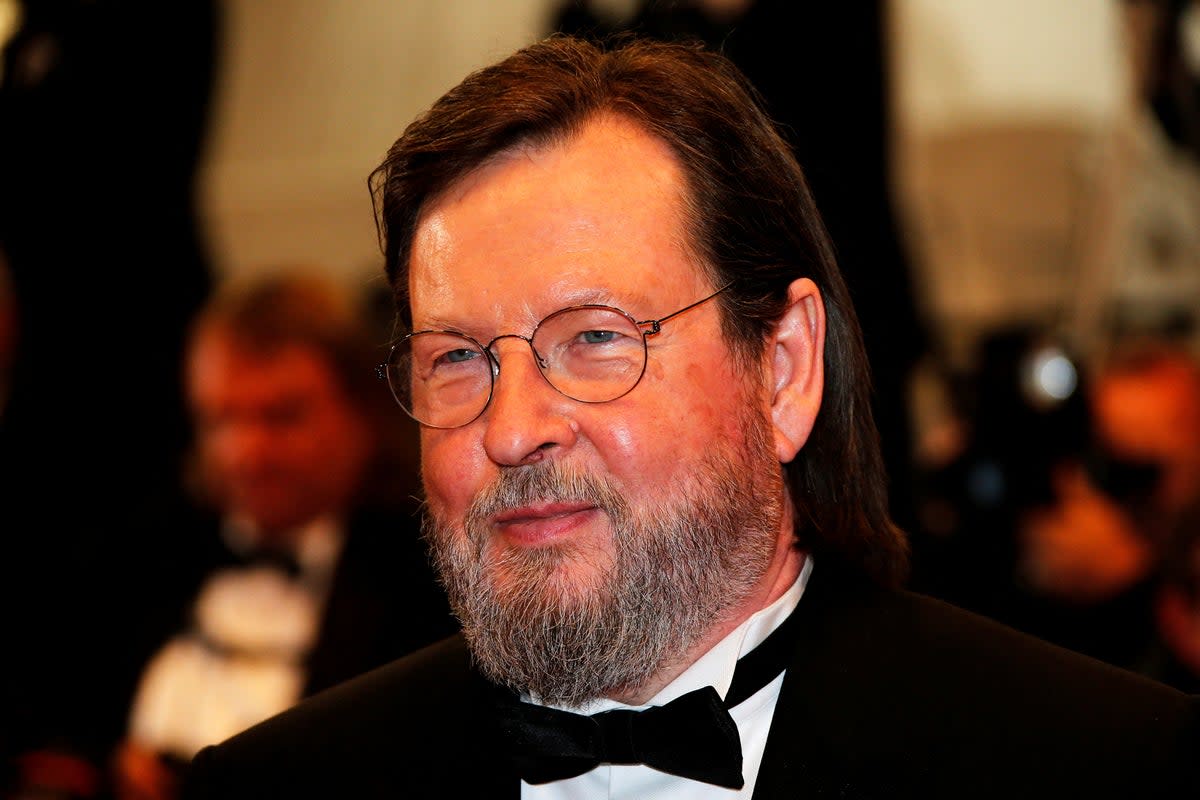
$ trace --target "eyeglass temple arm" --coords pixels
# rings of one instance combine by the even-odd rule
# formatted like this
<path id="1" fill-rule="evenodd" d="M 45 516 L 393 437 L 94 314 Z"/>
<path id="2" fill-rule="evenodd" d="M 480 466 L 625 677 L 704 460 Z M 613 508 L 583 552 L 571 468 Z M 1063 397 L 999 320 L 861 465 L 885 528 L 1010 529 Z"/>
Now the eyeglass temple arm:
<path id="1" fill-rule="evenodd" d="M 651 320 L 641 321 L 636 323 L 639 327 L 644 326 L 650 326 L 649 330 L 645 331 L 644 335 L 649 336 L 654 335 L 659 333 L 663 323 L 692 309 L 714 298 L 732 286 L 734 282 L 731 281 L 715 291 L 711 294 L 692 303 L 674 312 L 656 320 Z"/>

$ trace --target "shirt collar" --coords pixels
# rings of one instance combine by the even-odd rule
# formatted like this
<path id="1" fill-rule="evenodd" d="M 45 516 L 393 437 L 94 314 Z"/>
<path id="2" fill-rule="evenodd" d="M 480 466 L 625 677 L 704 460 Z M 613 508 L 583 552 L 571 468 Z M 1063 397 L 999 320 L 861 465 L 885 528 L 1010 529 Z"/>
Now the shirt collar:
<path id="1" fill-rule="evenodd" d="M 339 557 L 344 540 L 344 529 L 342 524 L 332 516 L 327 515 L 315 519 L 298 528 L 287 537 L 289 549 L 298 561 L 305 574 L 322 574 L 331 571 Z M 261 533 L 251 520 L 237 517 L 226 519 L 222 526 L 221 534 L 229 548 L 236 553 L 245 554 L 255 549 L 261 537 Z"/>
<path id="2" fill-rule="evenodd" d="M 662 705 L 688 692 L 710 685 L 724 698 L 731 684 L 737 660 L 763 642 L 772 631 L 785 621 L 799 603 L 812 571 L 812 556 L 806 555 L 799 575 L 791 587 L 771 604 L 753 614 L 700 657 L 644 705 L 631 706 L 605 697 L 588 703 L 584 709 L 571 709 L 591 714 L 612 709 L 636 709 Z"/>

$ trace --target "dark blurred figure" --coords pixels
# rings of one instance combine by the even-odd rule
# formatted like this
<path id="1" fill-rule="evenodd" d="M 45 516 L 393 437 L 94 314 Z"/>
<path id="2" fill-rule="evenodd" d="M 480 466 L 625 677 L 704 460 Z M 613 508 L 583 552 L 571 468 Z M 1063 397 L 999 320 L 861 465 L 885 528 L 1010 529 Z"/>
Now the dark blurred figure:
<path id="1" fill-rule="evenodd" d="M 1181 518 L 1179 526 L 1164 557 L 1163 581 L 1155 600 L 1154 609 L 1157 639 L 1143 666 L 1145 672 L 1161 681 L 1191 693 L 1200 693 L 1200 501 L 1196 501 Z"/>
<path id="2" fill-rule="evenodd" d="M 398 411 L 373 368 L 387 353 L 361 302 L 329 279 L 300 269 L 224 285 L 197 318 L 186 354 L 185 384 L 196 431 L 194 461 L 185 496 L 151 514 L 139 514 L 97 569 L 109 586 L 102 604 L 110 650 L 94 656 L 88 668 L 103 671 L 106 701 L 85 709 L 108 727 L 95 766 L 123 800 L 175 797 L 178 771 L 201 746 L 220 740 L 308 695 L 458 630 L 425 556 L 417 518 L 416 426 Z"/>
<path id="3" fill-rule="evenodd" d="M 1196 315 L 1200 305 L 1200 143 L 1200 62 L 1185 52 L 1196 49 L 1200 6 L 1190 0 L 1124 0 L 1121 4 L 1134 96 L 1129 121 L 1124 166 L 1128 179 L 1121 195 L 1125 210 L 1123 246 L 1114 265 L 1125 286 L 1114 300 L 1114 327 L 1170 330 L 1200 346 Z"/>
<path id="4" fill-rule="evenodd" d="M 889 474 L 892 515 L 899 525 L 914 534 L 914 569 L 919 569 L 922 552 L 917 534 L 912 475 L 913 432 L 910 417 L 909 384 L 919 359 L 930 349 L 929 333 L 916 308 L 911 261 L 902 240 L 890 182 L 890 80 L 886 30 L 887 3 L 881 0 L 847 3 L 814 3 L 791 0 L 650 0 L 640 3 L 632 20 L 610 20 L 582 0 L 567 0 L 558 6 L 551 22 L 556 31 L 601 36 L 628 28 L 663 39 L 699 39 L 730 57 L 754 83 L 798 157 L 827 226 L 861 323 L 874 383 L 874 413 Z"/>
<path id="5" fill-rule="evenodd" d="M 1157 489 L 1160 480 L 1179 483 L 1180 448 L 1195 448 L 1179 415 L 1189 339 L 1195 339 L 1196 216 L 1196 78 L 1183 59 L 1183 18 L 1189 3 L 1178 0 L 1124 0 L 1119 7 L 1133 88 L 1122 201 L 1128 209 L 1111 269 L 1061 303 L 1061 318 L 985 331 L 968 373 L 949 375 L 953 405 L 966 432 L 956 455 L 930 469 L 919 467 L 920 530 L 930 533 L 914 561 L 914 581 L 925 590 L 1103 660 L 1163 677 L 1149 662 L 1168 660 L 1152 619 L 1159 590 L 1173 559 L 1184 502 L 1178 490 Z M 1098 298 L 1096 319 L 1084 329 L 1073 315 L 1079 295 L 1102 290 L 1108 280 L 1108 293 Z"/>
<path id="6" fill-rule="evenodd" d="M 1078 355 L 1059 338 L 1030 323 L 1012 323 L 981 334 L 966 370 L 947 372 L 948 403 L 958 426 L 953 440 L 937 458 L 921 462 L 914 471 L 921 531 L 925 533 L 919 562 L 915 563 L 913 580 L 923 591 L 1013 625 L 1021 592 L 1017 578 L 1019 547 L 1016 531 L 1026 510 L 1051 503 L 1054 497 L 1051 468 L 1086 451 L 1091 435 L 1091 419 Z"/>
<path id="7" fill-rule="evenodd" d="M 1176 684 L 1154 616 L 1165 579 L 1173 572 L 1186 585 L 1188 567 L 1181 561 L 1200 500 L 1200 368 L 1182 343 L 1158 337 L 1125 341 L 1088 369 L 1077 355 L 1042 331 L 1020 327 L 991 333 L 982 340 L 977 369 L 956 401 L 968 425 L 965 446 L 951 462 L 922 478 L 924 528 L 940 535 L 929 579 L 938 595 L 1056 643 L 1107 662 Z"/>
<path id="8" fill-rule="evenodd" d="M 89 689 L 77 674 L 95 652 L 79 612 L 95 599 L 80 594 L 78 569 L 87 570 L 95 552 L 117 533 L 112 523 L 134 505 L 175 483 L 188 429 L 177 377 L 184 327 L 210 289 L 210 260 L 196 213 L 194 183 L 208 123 L 220 42 L 217 2 L 194 0 L 164 6 L 142 0 L 27 0 L 18 3 L 21 25 L 4 48 L 0 104 L 0 257 L 10 271 L 16 319 L 11 377 L 0 423 L 0 502 L 5 553 L 0 581 L 6 649 L 0 698 L 0 752 L 6 753 L 52 734 Z"/>
<path id="9" fill-rule="evenodd" d="M 1087 450 L 1058 464 L 1053 470 L 1054 498 L 1029 510 L 1021 517 L 1019 574 L 1029 595 L 1017 622 L 1026 629 L 1071 648 L 1169 682 L 1179 683 L 1183 675 L 1171 674 L 1166 662 L 1176 651 L 1156 621 L 1156 607 L 1165 590 L 1196 590 L 1189 582 L 1197 509 L 1200 505 L 1200 364 L 1188 350 L 1168 342 L 1127 344 L 1099 367 L 1087 391 L 1093 441 Z"/>
<path id="10" fill-rule="evenodd" d="M 1172 143 L 1188 153 L 1191 158 L 1200 159 L 1200 76 L 1187 57 L 1184 24 L 1195 0 L 1122 0 L 1126 21 L 1130 28 L 1132 66 L 1138 83 L 1138 94 L 1145 99 L 1162 129 Z"/>
<path id="11" fill-rule="evenodd" d="M 3 415 L 9 392 L 11 377 L 12 363 L 15 356 L 15 338 L 17 321 L 15 299 L 13 295 L 12 282 L 8 266 L 0 252 L 0 416 Z"/>

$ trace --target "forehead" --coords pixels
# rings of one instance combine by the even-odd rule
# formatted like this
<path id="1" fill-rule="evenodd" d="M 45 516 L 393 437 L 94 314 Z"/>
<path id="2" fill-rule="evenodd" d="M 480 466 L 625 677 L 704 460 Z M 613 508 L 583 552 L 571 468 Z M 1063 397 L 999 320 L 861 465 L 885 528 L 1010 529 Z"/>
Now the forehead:
<path id="1" fill-rule="evenodd" d="M 307 393 L 334 391 L 339 387 L 338 378 L 329 360 L 316 348 L 305 343 L 289 341 L 265 349 L 249 345 L 218 326 L 202 330 L 194 340 L 188 364 L 188 387 L 196 400 L 213 400 L 236 397 L 262 400 L 302 391 Z"/>
<path id="2" fill-rule="evenodd" d="M 572 138 L 540 146 L 520 146 L 505 152 L 452 185 L 422 211 L 413 243 L 409 275 L 414 327 L 439 327 L 472 319 L 484 324 L 536 319 L 564 305 L 583 301 L 630 305 L 629 312 L 640 315 L 637 303 L 656 304 L 662 295 L 691 299 L 708 284 L 687 247 L 683 217 L 685 186 L 678 162 L 666 144 L 621 117 L 603 116 L 590 121 Z"/>

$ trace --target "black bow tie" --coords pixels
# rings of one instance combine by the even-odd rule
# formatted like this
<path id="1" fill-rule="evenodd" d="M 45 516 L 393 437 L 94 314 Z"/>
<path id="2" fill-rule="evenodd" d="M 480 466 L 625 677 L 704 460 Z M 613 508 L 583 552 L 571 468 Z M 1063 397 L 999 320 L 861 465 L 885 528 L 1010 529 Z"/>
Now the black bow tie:
<path id="1" fill-rule="evenodd" d="M 262 548 L 250 555 L 246 562 L 247 566 L 262 566 L 271 567 L 282 572 L 290 578 L 299 578 L 304 572 L 304 567 L 300 563 L 300 559 L 296 558 L 294 553 L 280 549 Z"/>
<path id="2" fill-rule="evenodd" d="M 497 704 L 504 745 L 522 779 L 534 785 L 578 776 L 601 764 L 643 764 L 663 772 L 737 790 L 743 786 L 741 745 L 737 727 L 728 710 L 758 692 L 786 668 L 797 615 L 793 614 L 762 643 L 738 661 L 731 687 L 723 702 L 712 685 L 687 693 L 665 704 L 641 710 L 611 710 L 588 716 L 523 702 L 506 692 Z"/>
<path id="3" fill-rule="evenodd" d="M 267 567 L 279 570 L 290 578 L 299 578 L 303 573 L 303 567 L 294 553 L 283 549 L 262 546 L 240 555 L 237 560 L 238 566 L 249 568 Z"/>

